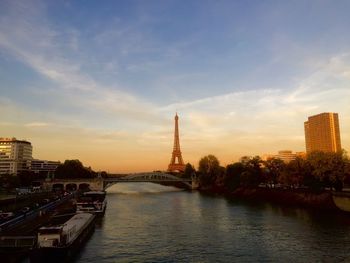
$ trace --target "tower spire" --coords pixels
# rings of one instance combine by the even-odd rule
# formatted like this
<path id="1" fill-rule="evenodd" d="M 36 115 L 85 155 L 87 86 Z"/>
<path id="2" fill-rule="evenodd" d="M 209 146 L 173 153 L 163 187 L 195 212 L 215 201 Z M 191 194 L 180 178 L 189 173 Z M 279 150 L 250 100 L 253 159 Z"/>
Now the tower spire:
<path id="1" fill-rule="evenodd" d="M 178 122 L 179 118 L 176 111 L 175 119 L 175 123 L 174 140 L 173 150 L 171 159 L 170 163 L 168 167 L 168 171 L 174 172 L 175 171 L 184 171 L 185 167 L 185 165 L 182 158 L 180 147 L 179 133 Z"/>

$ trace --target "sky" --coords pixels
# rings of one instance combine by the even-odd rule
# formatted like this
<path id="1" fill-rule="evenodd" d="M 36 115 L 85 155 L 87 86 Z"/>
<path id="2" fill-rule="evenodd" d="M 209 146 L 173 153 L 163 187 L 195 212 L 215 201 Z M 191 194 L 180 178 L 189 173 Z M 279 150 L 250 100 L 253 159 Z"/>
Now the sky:
<path id="1" fill-rule="evenodd" d="M 78 159 L 95 170 L 105 170 L 109 172 L 137 172 L 167 169 L 172 153 L 175 112 L 179 115 L 180 141 L 183 160 L 197 166 L 200 158 L 208 154 L 215 154 L 223 166 L 236 161 L 242 156 L 275 153 L 280 150 L 305 151 L 304 124 L 308 116 L 324 112 L 335 112 L 339 113 L 342 148 L 350 151 L 350 15 L 350 1 L 315 0 L 285 1 L 183 0 L 53 1 L 22 1 L 0 0 L 0 137 L 13 137 L 30 141 L 33 146 L 33 157 L 48 160 Z"/>

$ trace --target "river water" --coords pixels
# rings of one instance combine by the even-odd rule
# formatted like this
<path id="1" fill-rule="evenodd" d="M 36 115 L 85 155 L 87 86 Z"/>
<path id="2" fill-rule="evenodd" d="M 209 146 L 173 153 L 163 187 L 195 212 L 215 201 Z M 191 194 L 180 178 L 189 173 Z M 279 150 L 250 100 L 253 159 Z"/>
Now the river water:
<path id="1" fill-rule="evenodd" d="M 106 214 L 76 260 L 78 262 L 229 262 L 280 262 L 284 261 L 303 262 L 350 262 L 350 216 L 338 215 L 331 215 L 302 209 L 290 208 L 285 208 L 268 204 L 254 204 L 217 197 L 203 195 L 197 192 L 188 192 L 169 187 L 149 183 L 129 184 L 125 183 L 115 185 L 108 189 L 108 204 Z"/>

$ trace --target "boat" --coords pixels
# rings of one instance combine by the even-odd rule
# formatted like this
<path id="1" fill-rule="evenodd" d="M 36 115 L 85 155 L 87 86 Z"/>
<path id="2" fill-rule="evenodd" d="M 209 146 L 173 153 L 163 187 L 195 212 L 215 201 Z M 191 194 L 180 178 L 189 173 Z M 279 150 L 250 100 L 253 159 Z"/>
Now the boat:
<path id="1" fill-rule="evenodd" d="M 342 211 L 350 213 L 350 193 L 348 192 L 332 192 L 332 197 L 333 201 L 337 208 L 341 210 Z"/>
<path id="2" fill-rule="evenodd" d="M 107 206 L 106 193 L 105 191 L 87 191 L 89 192 L 84 192 L 78 199 L 76 205 L 77 209 L 77 213 L 86 212 L 95 213 L 93 214 L 99 215 L 103 215 L 105 214 L 106 206 Z"/>
<path id="3" fill-rule="evenodd" d="M 67 221 L 62 224 L 42 227 L 38 230 L 37 239 L 37 247 L 33 251 L 31 258 L 31 262 L 39 262 L 46 261 L 48 257 L 51 261 L 58 262 L 65 262 L 72 256 L 77 253 L 84 243 L 94 230 L 95 224 L 95 215 L 90 213 L 80 213 L 76 214 Z"/>

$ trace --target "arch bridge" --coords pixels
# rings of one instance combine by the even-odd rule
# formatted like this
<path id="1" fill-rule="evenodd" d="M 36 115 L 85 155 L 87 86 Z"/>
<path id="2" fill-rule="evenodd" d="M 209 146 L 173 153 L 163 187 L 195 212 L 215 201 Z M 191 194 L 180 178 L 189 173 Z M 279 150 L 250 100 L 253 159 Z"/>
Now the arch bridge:
<path id="1" fill-rule="evenodd" d="M 85 190 L 87 189 L 94 190 L 98 191 L 103 190 L 103 178 L 79 178 L 75 179 L 73 178 L 71 179 L 57 179 L 45 180 L 42 184 L 44 189 L 48 191 L 51 191 L 56 189 L 59 190 L 73 191 L 76 190 Z"/>
<path id="2" fill-rule="evenodd" d="M 111 186 L 117 183 L 130 182 L 142 182 L 163 183 L 181 183 L 186 186 L 186 188 L 194 189 L 198 188 L 196 186 L 196 180 L 193 179 L 195 178 L 184 178 L 178 177 L 174 175 L 162 172 L 153 172 L 151 173 L 141 173 L 129 174 L 124 176 L 120 176 L 113 178 L 104 178 L 104 189 L 106 189 Z"/>
<path id="3" fill-rule="evenodd" d="M 111 177 L 105 178 L 100 177 L 96 178 L 72 179 L 55 179 L 48 181 L 43 182 L 43 187 L 47 190 L 51 190 L 57 188 L 64 190 L 76 190 L 80 189 L 82 190 L 87 189 L 94 190 L 98 191 L 105 190 L 109 187 L 117 183 L 132 182 L 141 182 L 164 183 L 169 184 L 180 183 L 185 187 L 190 189 L 194 189 L 198 188 L 197 180 L 194 178 L 184 178 L 178 177 L 174 175 L 163 172 L 150 172 L 152 173 L 147 173 L 121 174 L 110 174 Z"/>

